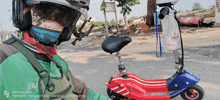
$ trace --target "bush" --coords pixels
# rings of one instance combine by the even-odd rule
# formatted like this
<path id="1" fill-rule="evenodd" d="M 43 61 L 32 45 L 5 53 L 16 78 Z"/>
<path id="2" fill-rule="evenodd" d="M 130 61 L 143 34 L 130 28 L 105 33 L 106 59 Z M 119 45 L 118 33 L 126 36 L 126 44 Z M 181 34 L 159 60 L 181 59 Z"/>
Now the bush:
<path id="1" fill-rule="evenodd" d="M 130 18 L 128 19 L 129 23 L 133 24 L 134 20 L 133 18 Z"/>
<path id="2" fill-rule="evenodd" d="M 120 18 L 119 23 L 122 23 L 123 21 L 123 19 L 121 19 Z"/>
<path id="3" fill-rule="evenodd" d="M 105 25 L 105 22 L 101 22 L 97 21 L 98 22 L 93 22 L 91 23 L 95 25 L 95 27 L 101 27 L 104 23 Z"/>
<path id="4" fill-rule="evenodd" d="M 117 22 L 113 19 L 110 23 L 112 24 L 110 25 L 115 25 L 116 23 Z"/>
<path id="5" fill-rule="evenodd" d="M 84 30 L 86 30 L 90 28 L 85 26 L 83 29 Z"/>

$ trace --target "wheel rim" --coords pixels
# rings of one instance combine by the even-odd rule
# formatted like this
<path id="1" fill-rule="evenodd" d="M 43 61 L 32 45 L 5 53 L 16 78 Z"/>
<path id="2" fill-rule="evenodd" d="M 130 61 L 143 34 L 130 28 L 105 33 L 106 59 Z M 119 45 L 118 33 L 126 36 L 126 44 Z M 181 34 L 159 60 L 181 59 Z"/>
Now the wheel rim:
<path id="1" fill-rule="evenodd" d="M 187 92 L 185 92 L 186 97 L 189 99 L 197 99 L 199 96 L 199 92 L 198 91 L 194 89 L 190 89 L 189 91 L 194 95 L 190 96 L 191 95 L 187 94 Z"/>

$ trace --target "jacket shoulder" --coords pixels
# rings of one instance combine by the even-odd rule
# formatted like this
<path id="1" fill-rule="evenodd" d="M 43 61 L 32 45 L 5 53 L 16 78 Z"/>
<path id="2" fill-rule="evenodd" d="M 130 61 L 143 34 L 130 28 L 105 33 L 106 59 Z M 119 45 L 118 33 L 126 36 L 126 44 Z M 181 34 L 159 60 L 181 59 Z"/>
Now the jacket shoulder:
<path id="1" fill-rule="evenodd" d="M 14 54 L 20 52 L 18 50 L 9 44 L 0 43 L 0 64 L 8 57 Z"/>

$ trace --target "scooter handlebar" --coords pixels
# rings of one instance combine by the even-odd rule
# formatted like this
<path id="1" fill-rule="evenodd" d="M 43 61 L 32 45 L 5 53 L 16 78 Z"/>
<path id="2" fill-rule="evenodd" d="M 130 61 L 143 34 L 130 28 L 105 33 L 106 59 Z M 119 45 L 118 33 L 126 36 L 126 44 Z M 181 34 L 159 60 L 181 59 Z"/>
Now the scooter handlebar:
<path id="1" fill-rule="evenodd" d="M 78 36 L 76 38 L 72 43 L 72 45 L 75 45 L 77 41 L 81 41 L 82 38 L 89 35 L 89 34 L 93 28 L 94 26 L 94 24 L 92 24 L 92 25 L 88 31 L 87 33 L 82 32 L 82 31 L 79 33 L 77 33 Z M 74 35 L 76 36 L 75 33 Z"/>
<path id="2" fill-rule="evenodd" d="M 89 34 L 92 30 L 94 26 L 94 24 L 92 24 L 92 25 L 88 31 L 89 32 L 85 35 L 88 36 Z"/>
<path id="3" fill-rule="evenodd" d="M 87 20 L 85 20 L 81 27 L 80 27 L 78 31 L 81 32 L 87 22 L 90 22 L 91 18 L 91 17 Z"/>
<path id="4" fill-rule="evenodd" d="M 165 7 L 160 10 L 159 18 L 162 19 L 167 15 L 168 15 L 169 11 L 169 8 L 167 7 Z"/>

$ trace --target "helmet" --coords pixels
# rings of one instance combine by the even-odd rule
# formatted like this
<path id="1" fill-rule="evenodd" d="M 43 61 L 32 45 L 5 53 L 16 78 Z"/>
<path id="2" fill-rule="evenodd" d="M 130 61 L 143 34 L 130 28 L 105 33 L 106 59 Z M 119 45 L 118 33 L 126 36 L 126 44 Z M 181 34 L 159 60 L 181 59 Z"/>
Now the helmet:
<path id="1" fill-rule="evenodd" d="M 173 5 L 174 5 L 180 0 L 157 0 L 157 4 L 161 4 L 170 3 Z"/>
<path id="2" fill-rule="evenodd" d="M 80 12 L 82 16 L 81 17 L 81 18 L 88 19 L 87 10 L 89 10 L 89 8 L 90 0 L 13 0 L 12 5 L 12 14 L 13 22 L 14 26 L 21 30 L 23 30 L 28 29 L 31 25 L 31 17 L 30 6 L 37 4 L 44 3 L 51 3 L 58 4 L 69 7 Z"/>
<path id="3" fill-rule="evenodd" d="M 53 3 L 69 7 L 80 12 L 84 17 L 87 17 L 87 10 L 89 10 L 89 8 L 90 0 L 26 0 L 27 5 L 30 6 L 37 4 L 44 3 Z"/>
<path id="4" fill-rule="evenodd" d="M 73 23 L 74 25 L 68 26 L 70 28 L 65 27 L 62 33 L 59 38 L 59 42 L 66 41 L 67 41 L 70 39 L 72 32 L 71 32 L 77 21 L 79 20 L 80 15 L 82 16 L 80 17 L 86 20 L 88 18 L 87 13 L 87 12 L 89 9 L 90 0 L 13 0 L 12 5 L 13 3 L 12 10 L 12 14 L 13 22 L 14 26 L 21 30 L 29 30 L 32 25 L 32 18 L 31 14 L 30 7 L 38 4 L 42 4 L 46 3 L 59 5 L 62 6 L 67 7 L 74 10 L 75 11 L 79 12 L 79 16 L 77 16 L 77 17 Z"/>

